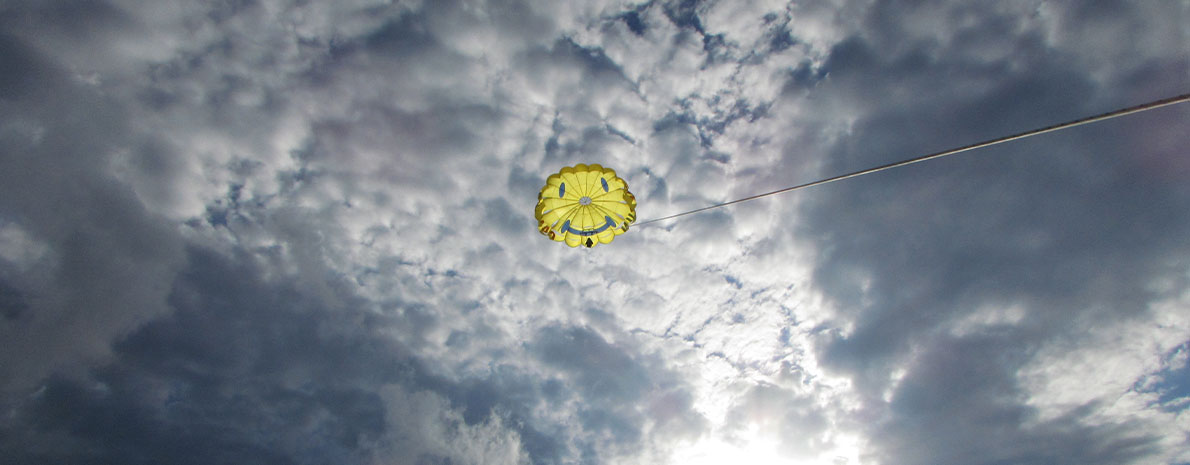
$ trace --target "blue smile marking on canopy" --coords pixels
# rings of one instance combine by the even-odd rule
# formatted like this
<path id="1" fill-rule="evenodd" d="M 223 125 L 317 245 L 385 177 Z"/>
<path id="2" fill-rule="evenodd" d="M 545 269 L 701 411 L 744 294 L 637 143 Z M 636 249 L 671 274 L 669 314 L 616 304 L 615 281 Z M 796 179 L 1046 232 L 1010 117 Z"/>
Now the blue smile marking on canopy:
<path id="1" fill-rule="evenodd" d="M 563 224 L 560 230 L 563 233 L 570 232 L 582 236 L 590 236 L 598 234 L 610 228 L 615 226 L 615 222 L 609 216 L 605 216 L 605 224 L 595 229 L 583 230 L 575 229 L 570 226 L 570 220 L 566 220 Z"/>

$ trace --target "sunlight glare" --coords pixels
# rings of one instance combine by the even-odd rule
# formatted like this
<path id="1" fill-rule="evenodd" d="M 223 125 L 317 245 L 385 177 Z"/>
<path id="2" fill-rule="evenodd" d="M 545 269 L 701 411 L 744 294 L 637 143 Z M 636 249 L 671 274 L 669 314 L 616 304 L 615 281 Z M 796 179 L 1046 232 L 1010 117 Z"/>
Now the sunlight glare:
<path id="1" fill-rule="evenodd" d="M 847 465 L 855 463 L 843 456 L 830 454 L 829 458 L 819 457 L 790 457 L 781 453 L 779 442 L 773 438 L 758 434 L 757 428 L 753 427 L 729 440 L 713 435 L 676 452 L 669 463 L 688 465 L 720 465 L 726 463 L 745 463 L 752 465 Z"/>

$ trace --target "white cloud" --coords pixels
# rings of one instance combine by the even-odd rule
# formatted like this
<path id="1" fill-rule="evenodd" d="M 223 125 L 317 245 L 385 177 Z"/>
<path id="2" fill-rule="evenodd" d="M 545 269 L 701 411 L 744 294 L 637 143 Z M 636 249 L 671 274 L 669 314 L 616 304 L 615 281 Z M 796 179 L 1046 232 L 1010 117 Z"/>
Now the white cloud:
<path id="1" fill-rule="evenodd" d="M 3 314 L 4 366 L 54 402 L 77 401 L 96 418 L 118 400 L 187 426 L 189 413 L 219 412 L 235 392 L 259 402 L 243 414 L 263 424 L 289 413 L 306 420 L 274 444 L 240 430 L 245 451 L 305 462 L 327 457 L 373 463 L 446 460 L 459 463 L 681 463 L 746 456 L 820 463 L 916 463 L 960 456 L 1026 462 L 1047 457 L 1039 444 L 1105 444 L 1080 453 L 1089 461 L 1179 459 L 1178 444 L 1150 435 L 1187 426 L 1184 413 L 1157 409 L 1146 386 L 1181 361 L 1168 353 L 1186 340 L 1184 279 L 1152 284 L 1162 270 L 1183 270 L 1180 207 L 1188 204 L 1174 169 L 1155 169 L 1184 143 L 1167 119 L 1115 126 L 1123 137 L 1074 132 L 997 153 L 855 180 L 632 229 L 608 246 L 573 250 L 537 237 L 530 211 L 546 175 L 574 162 L 603 162 L 630 182 L 642 221 L 1013 130 L 1150 92 L 1143 70 L 1156 68 L 1162 90 L 1184 84 L 1184 37 L 1170 20 L 1185 7 L 1118 4 L 1121 20 L 1098 9 L 1029 1 L 990 6 L 928 1 L 915 8 L 880 2 L 290 2 L 270 1 L 202 4 L 119 2 L 14 4 L 0 20 L 1 84 L 15 83 L 3 96 L 0 303 L 26 306 Z M 78 387 L 100 377 L 116 394 L 160 378 L 194 389 L 171 391 L 190 412 L 157 400 L 140 403 Z M 47 401 L 14 407 L 0 432 L 19 430 Z M 73 364 L 96 369 L 46 382 L 58 365 Z M 104 444 L 102 433 L 64 431 L 85 444 Z M 949 448 L 921 446 L 931 434 L 954 439 Z M 1126 146 L 1141 160 L 1103 163 Z M 1160 171 L 1161 183 L 1129 177 Z M 384 412 L 380 424 L 354 408 Z M 1117 237 L 1144 238 L 1115 249 Z"/>
<path id="2" fill-rule="evenodd" d="M 1175 294 L 1154 303 L 1146 317 L 1121 324 L 1102 325 L 1089 320 L 1083 337 L 1055 343 L 1043 349 L 1019 374 L 1028 391 L 1028 403 L 1038 408 L 1037 422 L 1048 421 L 1089 405 L 1093 407 L 1090 423 L 1099 425 L 1140 420 L 1136 430 L 1160 437 L 1166 452 L 1153 460 L 1174 463 L 1186 459 L 1186 451 L 1179 452 L 1182 442 L 1175 432 L 1187 433 L 1184 409 L 1170 405 L 1162 407 L 1161 392 L 1155 385 L 1162 371 L 1185 369 L 1185 342 L 1190 339 L 1190 318 L 1184 313 L 1190 304 L 1190 295 L 1182 290 L 1180 295 Z"/>
<path id="3" fill-rule="evenodd" d="M 522 447 L 519 435 L 505 426 L 505 422 L 500 415 L 493 415 L 482 423 L 472 425 L 465 422 L 461 413 L 451 407 L 445 399 L 431 392 L 408 392 L 398 387 L 386 387 L 381 391 L 385 399 L 386 418 L 400 419 L 383 437 L 368 445 L 372 450 L 369 462 L 377 464 L 405 463 L 411 460 L 418 462 L 448 461 L 452 463 L 517 464 L 533 463 Z"/>

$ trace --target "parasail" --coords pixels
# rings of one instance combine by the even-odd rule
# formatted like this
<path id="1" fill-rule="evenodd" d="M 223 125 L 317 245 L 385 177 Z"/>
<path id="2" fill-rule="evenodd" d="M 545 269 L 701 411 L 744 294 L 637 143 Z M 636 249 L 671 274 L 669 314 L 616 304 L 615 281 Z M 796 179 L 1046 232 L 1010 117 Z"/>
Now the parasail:
<path id="1" fill-rule="evenodd" d="M 590 248 L 599 243 L 608 244 L 618 235 L 623 234 L 636 219 L 636 199 L 628 190 L 627 183 L 616 175 L 615 171 L 597 164 L 579 164 L 572 167 L 565 167 L 558 173 L 551 175 L 539 193 L 535 214 L 540 232 L 554 241 L 564 242 L 572 248 L 581 244 Z"/>

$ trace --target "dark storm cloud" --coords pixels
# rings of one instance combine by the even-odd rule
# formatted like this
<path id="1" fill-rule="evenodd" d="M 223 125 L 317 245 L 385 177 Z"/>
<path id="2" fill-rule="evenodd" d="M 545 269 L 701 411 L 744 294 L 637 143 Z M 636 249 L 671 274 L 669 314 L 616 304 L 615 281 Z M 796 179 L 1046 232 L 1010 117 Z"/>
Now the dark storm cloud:
<path id="1" fill-rule="evenodd" d="M 853 376 L 869 407 L 878 410 L 896 367 L 912 364 L 894 391 L 886 422 L 873 428 L 879 458 L 886 463 L 1121 463 L 1152 453 L 1156 438 L 1132 433 L 1125 422 L 1086 427 L 1083 413 L 1027 427 L 1035 412 L 1015 374 L 1045 344 L 1078 339 L 1084 333 L 1146 316 L 1152 303 L 1172 296 L 1154 289 L 1152 283 L 1186 270 L 1190 249 L 1184 235 L 1190 228 L 1190 198 L 1181 179 L 1163 179 L 1141 166 L 1146 135 L 1185 114 L 1183 109 L 1172 110 L 1070 131 L 829 186 L 810 194 L 803 228 L 820 251 L 814 278 L 856 325 L 850 334 L 832 337 L 821 353 L 828 365 Z M 1188 83 L 1157 79 L 1146 94 L 1128 102 L 1088 76 L 1077 57 L 1049 48 L 1036 33 L 1012 34 L 1015 18 L 994 16 L 950 42 L 890 40 L 903 36 L 905 11 L 888 1 L 869 18 L 869 38 L 855 36 L 835 46 L 823 69 L 831 76 L 823 92 L 874 110 L 855 123 L 853 136 L 832 148 L 824 174 L 842 173 L 1066 120 L 1174 93 Z M 938 336 L 979 311 L 1023 306 L 1022 320 L 952 338 Z M 974 48 L 1003 40 L 1012 54 L 998 60 L 979 60 Z M 808 74 L 801 71 L 790 80 L 800 87 Z M 959 7 L 950 7 L 942 15 L 964 14 Z M 1008 65 L 1010 60 L 1028 63 L 1023 69 Z"/>
<path id="2" fill-rule="evenodd" d="M 2 315 L 7 319 L 14 320 L 20 317 L 28 308 L 28 302 L 24 295 L 16 288 L 4 281 L 0 281 L 0 315 Z"/>
<path id="3" fill-rule="evenodd" d="M 930 342 L 930 350 L 912 362 L 904 381 L 894 391 L 890 404 L 891 416 L 874 438 L 885 446 L 878 454 L 884 462 L 915 463 L 960 462 L 967 463 L 1075 464 L 1084 463 L 1104 464 L 1133 462 L 1155 452 L 1157 437 L 1137 431 L 1135 423 L 1088 424 L 1087 419 L 1098 405 L 1088 405 L 1051 420 L 1039 421 L 1032 409 L 1020 404 L 1025 395 L 1014 382 L 1014 374 L 1028 358 L 1031 349 L 1010 331 L 993 332 L 962 338 L 943 337 Z"/>
<path id="4" fill-rule="evenodd" d="M 0 261 L 0 275 L 8 284 L 15 309 L 0 325 L 7 347 L 2 356 L 4 388 L 28 387 L 32 379 L 67 365 L 82 354 L 103 357 L 107 339 L 164 310 L 159 298 L 181 256 L 180 243 L 162 219 L 146 211 L 134 193 L 109 175 L 108 155 L 122 149 L 131 132 L 123 122 L 128 110 L 73 79 L 72 75 L 18 37 L 0 33 L 0 117 L 5 127 L 0 133 L 0 225 L 29 238 L 33 242 L 13 244 L 13 248 L 44 250 L 24 263 Z"/>
<path id="5" fill-rule="evenodd" d="M 409 348 L 381 334 L 388 327 L 418 333 L 413 307 L 391 317 L 360 310 L 361 300 L 346 294 L 328 301 L 287 281 L 269 282 L 241 251 L 228 258 L 212 251 L 193 249 L 168 298 L 174 312 L 147 324 L 115 344 L 116 360 L 82 377 L 52 377 L 35 392 L 7 406 L 10 414 L 0 425 L 0 450 L 6 451 L 3 463 L 50 461 L 58 463 L 212 463 L 369 463 L 386 437 L 420 421 L 386 414 L 386 404 L 403 401 L 378 395 L 388 386 L 400 386 L 403 392 L 432 392 L 449 401 L 467 425 L 483 425 L 496 415 L 507 416 L 523 447 L 535 463 L 566 463 L 574 453 L 598 463 L 608 459 L 607 450 L 635 446 L 642 441 L 641 427 L 649 418 L 680 435 L 696 434 L 700 418 L 689 411 L 689 395 L 678 378 L 661 368 L 661 362 L 609 344 L 588 329 L 546 328 L 531 346 L 533 354 L 566 378 L 541 377 L 507 364 L 483 378 L 456 380 L 441 377 Z M 576 417 L 585 431 L 609 434 L 605 440 L 572 444 L 569 423 L 541 416 L 540 407 L 555 409 L 579 398 L 587 405 Z M 460 459 L 460 455 L 428 447 L 400 450 L 401 457 L 417 462 Z"/>
<path id="6" fill-rule="evenodd" d="M 343 308 L 325 308 L 316 300 L 284 284 L 276 285 L 259 281 L 257 271 L 208 251 L 191 250 L 188 267 L 175 284 L 168 301 L 175 312 L 144 326 L 115 345 L 116 361 L 82 378 L 53 378 L 14 408 L 15 417 L 4 423 L 3 448 L 14 464 L 28 460 L 64 463 L 200 463 L 223 462 L 250 463 L 360 463 L 363 458 L 358 453 L 364 442 L 385 430 L 383 403 L 373 391 L 363 389 L 384 382 L 411 382 L 419 371 L 404 349 L 358 332 L 354 323 L 369 316 Z M 52 442 L 54 436 L 69 439 L 65 445 Z"/>
<path id="7" fill-rule="evenodd" d="M 523 412 L 517 403 L 535 401 L 521 385 L 502 386 L 499 378 L 465 387 L 438 378 L 412 357 L 409 350 L 367 329 L 388 327 L 382 317 L 358 310 L 354 305 L 336 306 L 284 283 L 265 283 L 242 256 L 229 259 L 196 248 L 189 253 L 189 265 L 175 284 L 168 300 L 175 311 L 170 316 L 155 320 L 115 344 L 117 360 L 82 378 L 53 377 L 10 410 L 0 443 L 8 464 L 50 460 L 59 463 L 214 463 L 368 463 L 371 449 L 393 425 L 414 420 L 386 416 L 385 401 L 376 393 L 381 385 L 401 385 L 413 391 L 427 389 L 441 392 L 466 410 L 465 419 L 472 424 L 488 418 L 494 405 Z M 526 434 L 538 444 L 531 452 L 551 455 L 552 439 Z M 430 460 L 437 451 L 427 450 L 404 451 L 415 461 Z"/>
<path id="8" fill-rule="evenodd" d="M 4 65 L 0 74 L 0 96 L 7 101 L 14 101 L 30 95 L 36 92 L 41 84 L 61 79 L 60 75 L 30 47 L 15 37 L 6 34 L 0 37 L 0 65 Z"/>

